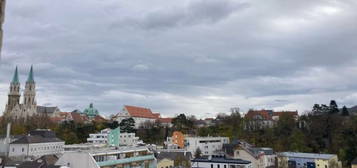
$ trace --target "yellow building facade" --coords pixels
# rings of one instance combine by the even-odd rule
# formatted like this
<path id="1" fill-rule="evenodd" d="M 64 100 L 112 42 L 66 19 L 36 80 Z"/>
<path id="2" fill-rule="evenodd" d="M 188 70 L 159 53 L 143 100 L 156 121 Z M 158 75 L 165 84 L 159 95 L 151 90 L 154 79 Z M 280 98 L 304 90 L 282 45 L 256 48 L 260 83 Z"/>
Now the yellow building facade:
<path id="1" fill-rule="evenodd" d="M 174 160 L 169 159 L 165 158 L 166 159 L 163 159 L 159 161 L 158 160 L 157 167 L 158 168 L 173 168 L 174 166 Z"/>

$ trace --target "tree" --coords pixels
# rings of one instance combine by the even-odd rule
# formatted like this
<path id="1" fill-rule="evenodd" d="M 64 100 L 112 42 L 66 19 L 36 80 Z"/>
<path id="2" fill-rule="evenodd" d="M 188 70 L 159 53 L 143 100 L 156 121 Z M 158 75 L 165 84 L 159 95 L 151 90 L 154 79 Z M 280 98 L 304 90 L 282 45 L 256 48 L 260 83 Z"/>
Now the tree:
<path id="1" fill-rule="evenodd" d="M 314 104 L 312 111 L 312 113 L 316 115 L 316 114 L 320 114 L 322 111 L 322 109 L 320 105 L 318 104 Z"/>
<path id="2" fill-rule="evenodd" d="M 349 112 L 346 106 L 343 106 L 342 111 L 342 116 L 349 116 Z"/>
<path id="3" fill-rule="evenodd" d="M 329 109 L 329 114 L 335 114 L 339 113 L 338 105 L 337 104 L 335 100 L 331 100 L 330 102 Z"/>
<path id="4" fill-rule="evenodd" d="M 124 119 L 120 122 L 119 126 L 120 126 L 121 133 L 122 132 L 132 133 L 135 132 L 135 120 L 132 118 L 126 118 L 128 119 Z"/>
<path id="5" fill-rule="evenodd" d="M 202 152 L 200 148 L 198 147 L 195 152 L 195 156 L 194 154 L 195 158 L 199 158 L 201 156 Z"/>
<path id="6" fill-rule="evenodd" d="M 187 133 L 191 130 L 193 129 L 194 123 L 195 118 L 191 116 L 191 117 L 187 118 L 185 114 L 181 114 L 177 116 L 178 117 L 173 118 L 172 122 L 173 126 L 175 129 L 175 130 L 180 131 L 186 133 Z"/>
<path id="7" fill-rule="evenodd" d="M 119 127 L 119 125 L 118 121 L 115 121 L 111 122 L 107 124 L 110 129 L 115 129 Z"/>

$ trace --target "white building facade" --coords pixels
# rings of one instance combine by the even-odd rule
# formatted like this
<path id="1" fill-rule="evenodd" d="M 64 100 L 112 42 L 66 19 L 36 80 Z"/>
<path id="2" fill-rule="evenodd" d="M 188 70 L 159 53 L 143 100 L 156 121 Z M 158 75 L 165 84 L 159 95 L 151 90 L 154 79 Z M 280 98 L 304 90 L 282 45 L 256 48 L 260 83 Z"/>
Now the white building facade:
<path id="1" fill-rule="evenodd" d="M 202 155 L 214 155 L 216 151 L 218 151 L 222 150 L 223 144 L 228 144 L 229 142 L 229 138 L 227 137 L 185 137 L 185 146 L 186 150 L 194 154 L 199 147 L 200 151 L 201 149 Z"/>
<path id="2" fill-rule="evenodd" d="M 108 144 L 108 138 L 111 131 L 112 130 L 108 128 L 106 129 L 100 131 L 102 132 L 95 134 L 90 134 L 88 139 L 87 140 L 88 143 L 97 144 Z M 119 142 L 120 146 L 135 146 L 139 141 L 139 137 L 137 137 L 136 138 L 135 133 L 120 133 L 119 138 Z"/>
<path id="3" fill-rule="evenodd" d="M 59 154 L 63 152 L 64 151 L 63 146 L 64 146 L 64 142 L 49 142 L 47 143 L 39 143 L 19 144 L 13 144 L 15 143 L 10 144 L 10 148 L 9 155 L 11 157 L 17 157 L 19 156 L 30 157 L 32 156 L 36 158 L 46 155 Z"/>
<path id="4" fill-rule="evenodd" d="M 146 122 L 154 122 L 158 119 L 160 118 L 160 114 L 156 113 L 152 113 L 151 109 L 147 108 L 132 106 L 125 105 L 121 112 L 120 112 L 115 116 L 115 120 L 119 122 L 119 123 L 124 119 L 133 118 L 135 122 L 135 128 L 138 128 Z"/>
<path id="5" fill-rule="evenodd" d="M 238 159 L 233 159 L 227 158 L 223 156 L 206 156 L 208 157 L 196 158 L 191 161 L 192 163 L 192 168 L 254 168 L 251 163 L 252 162 L 244 160 Z"/>
<path id="6" fill-rule="evenodd" d="M 33 131 L 28 135 L 24 136 L 10 143 L 9 148 L 9 156 L 12 157 L 33 157 L 37 158 L 46 155 L 59 154 L 63 152 L 64 150 L 64 146 L 65 142 L 59 139 L 55 136 L 54 132 L 47 130 L 35 130 L 37 131 Z"/>

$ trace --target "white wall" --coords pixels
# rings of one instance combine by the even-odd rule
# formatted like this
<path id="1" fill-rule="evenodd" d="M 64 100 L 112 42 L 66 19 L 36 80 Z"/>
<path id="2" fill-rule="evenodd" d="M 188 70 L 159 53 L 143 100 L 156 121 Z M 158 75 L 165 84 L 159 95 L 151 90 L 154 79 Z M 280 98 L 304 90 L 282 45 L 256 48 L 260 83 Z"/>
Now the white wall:
<path id="1" fill-rule="evenodd" d="M 196 162 L 192 164 L 192 167 L 209 168 L 253 168 L 251 164 L 241 165 L 243 164 L 234 164 L 222 163 L 218 163 L 202 162 Z"/>
<path id="2" fill-rule="evenodd" d="M 45 143 L 25 144 L 10 144 L 10 147 L 9 156 L 32 156 L 39 157 L 44 155 L 48 155 L 61 153 L 64 151 L 63 146 L 64 146 L 64 142 L 51 142 L 49 143 Z"/>
<path id="3" fill-rule="evenodd" d="M 15 156 L 28 156 L 28 144 L 10 144 L 9 155 L 10 157 Z"/>
<path id="4" fill-rule="evenodd" d="M 186 148 L 188 151 L 194 154 L 196 152 L 197 148 L 200 148 L 202 155 L 211 155 L 215 154 L 214 152 L 218 150 L 221 150 L 223 146 L 223 144 L 228 144 L 229 142 L 229 138 L 227 137 L 186 137 L 185 140 L 187 145 Z M 216 142 L 210 142 L 204 143 L 199 141 L 218 141 Z"/>
<path id="5" fill-rule="evenodd" d="M 99 168 L 99 167 L 96 162 L 90 154 L 86 152 L 65 152 L 59 159 L 56 163 L 55 165 L 66 166 L 70 167 L 71 168 Z"/>
<path id="6" fill-rule="evenodd" d="M 136 138 L 135 133 L 121 133 L 120 136 L 120 145 L 129 146 L 131 146 L 136 145 L 139 139 L 139 137 L 137 137 Z"/>

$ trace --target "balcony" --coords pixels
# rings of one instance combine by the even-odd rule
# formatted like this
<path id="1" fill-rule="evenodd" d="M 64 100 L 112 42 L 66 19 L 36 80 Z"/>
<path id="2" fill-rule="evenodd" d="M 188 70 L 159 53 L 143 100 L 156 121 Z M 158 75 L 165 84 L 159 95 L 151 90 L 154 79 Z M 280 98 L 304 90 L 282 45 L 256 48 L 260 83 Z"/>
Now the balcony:
<path id="1" fill-rule="evenodd" d="M 148 155 L 144 156 L 138 156 L 134 157 L 126 158 L 115 160 L 111 160 L 99 162 L 96 163 L 101 167 L 106 166 L 112 166 L 120 164 L 128 164 L 128 163 L 144 161 L 149 160 L 153 160 L 155 159 L 154 155 Z"/>

